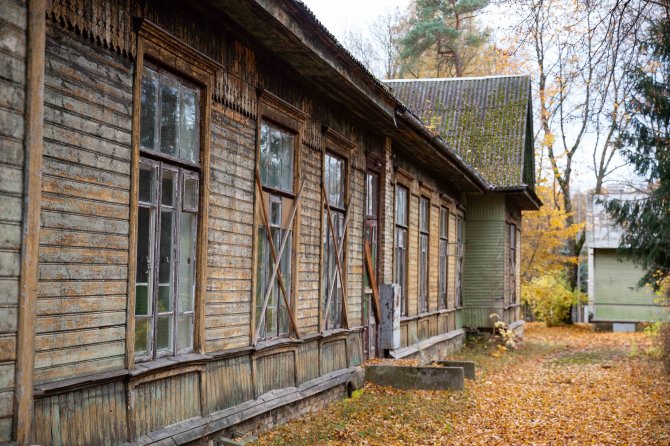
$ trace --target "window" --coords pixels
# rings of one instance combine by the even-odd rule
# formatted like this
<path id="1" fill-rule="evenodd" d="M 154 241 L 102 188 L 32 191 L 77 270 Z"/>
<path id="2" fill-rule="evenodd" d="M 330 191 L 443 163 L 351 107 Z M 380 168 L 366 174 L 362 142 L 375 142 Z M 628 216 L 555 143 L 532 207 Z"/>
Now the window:
<path id="1" fill-rule="evenodd" d="M 265 205 L 269 228 L 265 227 L 262 223 L 258 225 L 256 300 L 256 326 L 260 325 L 264 302 L 267 294 L 267 304 L 258 339 L 262 340 L 285 336 L 289 334 L 289 307 L 284 300 L 279 283 L 279 274 L 285 288 L 288 302 L 291 303 L 291 286 L 292 270 L 291 255 L 293 234 L 289 215 L 294 204 L 294 189 L 293 174 L 295 134 L 263 121 L 260 132 L 260 146 L 259 169 L 261 182 L 263 190 L 261 202 Z M 284 249 L 279 260 L 279 269 L 272 284 L 274 265 L 268 234 L 272 239 L 276 254 L 279 256 L 282 242 L 286 240 Z"/>
<path id="2" fill-rule="evenodd" d="M 260 148 L 260 173 L 262 183 L 265 187 L 292 193 L 293 189 L 294 134 L 277 127 L 264 123 L 261 125 Z"/>
<path id="3" fill-rule="evenodd" d="M 197 89 L 171 74 L 145 63 L 141 87 L 140 140 L 141 148 L 183 161 L 194 163 L 199 163 L 199 111 L 200 93 Z"/>
<path id="4" fill-rule="evenodd" d="M 135 299 L 135 354 L 138 361 L 193 351 L 197 228 L 199 200 L 199 110 L 200 91 L 169 73 L 147 65 L 144 69 L 141 87 L 140 150 L 141 155 L 139 177 Z"/>
<path id="5" fill-rule="evenodd" d="M 442 207 L 440 209 L 439 234 L 439 263 L 438 282 L 439 296 L 438 300 L 440 309 L 448 308 L 448 251 L 449 243 L 448 236 L 449 214 L 448 208 Z"/>
<path id="6" fill-rule="evenodd" d="M 346 164 L 344 159 L 326 152 L 324 159 L 324 182 L 326 194 L 332 220 L 332 231 L 334 231 L 334 238 L 331 230 L 331 226 L 328 220 L 328 212 L 324 209 L 323 270 L 323 290 L 322 309 L 327 316 L 325 322 L 325 329 L 338 328 L 342 325 L 343 284 L 337 271 L 337 263 L 335 242 L 337 241 L 341 255 L 340 262 L 344 262 L 344 246 L 343 242 L 345 218 L 346 170 Z"/>
<path id="7" fill-rule="evenodd" d="M 516 266 L 517 262 L 516 258 L 517 254 L 516 237 L 516 226 L 513 224 L 509 224 L 509 275 L 510 297 L 510 303 L 514 305 L 517 301 L 516 288 Z"/>
<path id="8" fill-rule="evenodd" d="M 419 313 L 428 312 L 428 251 L 429 229 L 429 222 L 430 202 L 428 198 L 422 196 L 420 199 L 419 210 Z"/>
<path id="9" fill-rule="evenodd" d="M 456 290 L 455 288 L 456 306 L 458 307 L 462 306 L 463 302 L 462 289 L 463 264 L 464 252 L 464 222 L 461 216 L 457 218 L 457 243 L 456 272 Z"/>
<path id="10" fill-rule="evenodd" d="M 377 269 L 378 247 L 378 239 L 379 187 L 379 176 L 376 172 L 366 171 L 365 215 L 364 240 L 369 244 L 372 263 L 375 274 Z M 370 321 L 371 312 L 370 311 L 370 301 L 372 298 L 372 291 L 367 269 L 364 267 L 364 283 L 365 297 L 362 304 L 362 319 L 364 324 Z"/>
<path id="11" fill-rule="evenodd" d="M 394 282 L 400 285 L 401 289 L 401 315 L 407 315 L 407 252 L 408 212 L 408 189 L 401 186 L 396 186 L 396 204 L 395 227 L 395 257 Z"/>

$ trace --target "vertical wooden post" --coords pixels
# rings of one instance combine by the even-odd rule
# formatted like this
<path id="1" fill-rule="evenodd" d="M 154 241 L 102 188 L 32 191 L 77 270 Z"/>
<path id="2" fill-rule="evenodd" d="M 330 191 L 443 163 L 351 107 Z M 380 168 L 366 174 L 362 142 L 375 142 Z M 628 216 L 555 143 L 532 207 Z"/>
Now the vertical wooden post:
<path id="1" fill-rule="evenodd" d="M 33 416 L 33 389 L 36 304 L 38 289 L 38 267 L 41 196 L 41 177 L 43 134 L 43 120 L 46 20 L 46 0 L 28 0 L 26 70 L 25 105 L 24 168 L 23 211 L 17 333 L 17 351 L 15 381 L 13 438 L 20 445 L 30 444 Z"/>

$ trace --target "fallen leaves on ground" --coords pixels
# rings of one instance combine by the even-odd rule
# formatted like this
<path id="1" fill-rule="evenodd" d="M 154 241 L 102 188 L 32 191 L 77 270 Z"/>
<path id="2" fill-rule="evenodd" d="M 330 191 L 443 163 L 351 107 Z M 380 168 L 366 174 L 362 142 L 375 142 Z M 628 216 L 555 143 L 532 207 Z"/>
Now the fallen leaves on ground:
<path id="1" fill-rule="evenodd" d="M 338 402 L 319 412 L 308 415 L 262 435 L 259 440 L 260 445 L 578 445 L 670 445 L 670 380 L 663 373 L 661 364 L 644 353 L 649 345 L 649 337 L 642 333 L 595 333 L 587 326 L 548 328 L 538 324 L 527 324 L 525 343 L 517 350 L 504 352 L 498 357 L 490 355 L 496 348 L 488 344 L 465 349 L 455 357 L 475 361 L 479 364 L 478 379 L 473 382 L 467 381 L 465 391 L 405 391 L 368 384 L 352 398 Z"/>

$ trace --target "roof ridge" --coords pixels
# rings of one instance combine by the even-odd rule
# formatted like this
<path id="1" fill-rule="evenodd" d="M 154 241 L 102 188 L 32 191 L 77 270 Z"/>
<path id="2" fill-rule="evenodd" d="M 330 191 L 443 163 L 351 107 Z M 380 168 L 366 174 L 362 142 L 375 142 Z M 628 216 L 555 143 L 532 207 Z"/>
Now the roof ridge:
<path id="1" fill-rule="evenodd" d="M 384 79 L 380 81 L 387 83 L 407 82 L 411 82 L 450 81 L 460 81 L 479 80 L 483 80 L 503 78 L 530 78 L 530 74 L 514 74 L 510 75 L 500 75 L 480 76 L 466 77 L 468 76 L 458 77 L 434 78 L 426 78 L 404 79 Z"/>

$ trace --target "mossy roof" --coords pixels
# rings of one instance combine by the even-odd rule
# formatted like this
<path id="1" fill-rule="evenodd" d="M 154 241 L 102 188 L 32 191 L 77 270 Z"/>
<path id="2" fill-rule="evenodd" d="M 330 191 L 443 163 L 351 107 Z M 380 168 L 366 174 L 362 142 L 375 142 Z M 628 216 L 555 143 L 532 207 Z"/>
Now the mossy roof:
<path id="1" fill-rule="evenodd" d="M 426 126 L 441 137 L 463 160 L 474 168 L 495 188 L 505 188 L 526 185 L 533 187 L 534 167 L 532 140 L 532 116 L 530 94 L 530 79 L 527 75 L 474 78 L 413 79 L 385 81 L 393 93 L 402 103 L 419 116 Z"/>

